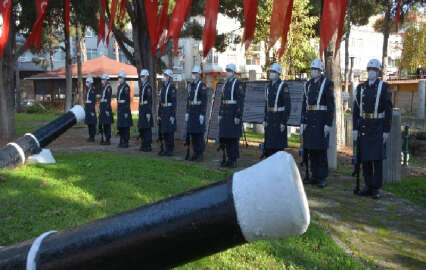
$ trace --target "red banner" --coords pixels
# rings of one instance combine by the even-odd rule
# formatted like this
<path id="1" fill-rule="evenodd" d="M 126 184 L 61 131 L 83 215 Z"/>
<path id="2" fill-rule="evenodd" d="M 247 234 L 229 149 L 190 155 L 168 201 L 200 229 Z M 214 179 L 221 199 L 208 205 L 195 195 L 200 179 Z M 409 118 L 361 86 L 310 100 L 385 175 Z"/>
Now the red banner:
<path id="1" fill-rule="evenodd" d="M 290 0 L 289 7 L 288 5 L 287 11 L 286 18 L 285 16 L 284 23 L 282 37 L 281 43 L 281 47 L 279 51 L 279 58 L 281 58 L 285 52 L 286 48 L 287 38 L 291 22 L 293 8 L 294 0 Z"/>
<path id="2" fill-rule="evenodd" d="M 65 0 L 65 24 L 66 32 L 69 32 L 69 28 L 70 12 L 70 0 Z"/>
<path id="3" fill-rule="evenodd" d="M 12 3 L 12 0 L 4 0 L 6 1 L 2 1 L 2 3 L 0 6 L 0 10 L 2 15 L 3 21 L 2 31 L 0 39 L 0 58 L 4 57 L 3 56 L 4 50 L 6 45 L 8 41 L 10 24 L 10 19 Z"/>
<path id="4" fill-rule="evenodd" d="M 111 7 L 111 14 L 108 33 L 106 40 L 107 45 L 108 47 L 109 41 L 110 34 L 114 25 L 116 15 L 118 0 L 112 0 Z"/>
<path id="5" fill-rule="evenodd" d="M 253 40 L 256 26 L 256 18 L 258 10 L 258 0 L 244 0 L 243 4 L 244 6 L 244 18 L 245 24 L 244 29 L 243 40 L 242 40 L 245 45 L 246 50 L 248 49 L 251 42 Z"/>
<path id="6" fill-rule="evenodd" d="M 158 38 L 157 36 L 158 10 L 158 0 L 144 0 L 145 8 L 145 12 L 147 20 L 148 28 L 148 32 L 150 40 L 151 46 L 151 54 L 154 54 L 156 50 L 156 46 Z"/>
<path id="7" fill-rule="evenodd" d="M 105 41 L 106 34 L 105 27 L 105 21 L 103 17 L 104 14 L 105 16 L 106 4 L 106 0 L 101 0 L 101 5 L 99 13 L 99 17 L 98 34 L 98 40 L 97 44 L 99 47 L 99 43 L 102 41 Z"/>
<path id="8" fill-rule="evenodd" d="M 178 42 L 181 30 L 190 8 L 192 0 L 177 0 L 176 4 L 171 16 L 170 21 L 169 29 L 168 33 L 167 38 L 173 37 L 174 43 L 174 51 L 176 56 L 178 52 Z"/>
<path id="9" fill-rule="evenodd" d="M 320 57 L 323 53 L 327 47 L 332 37 L 336 30 L 342 33 L 339 29 L 343 29 L 343 27 L 347 1 L 345 0 L 324 0 L 323 10 L 322 13 L 320 25 Z M 341 42 L 336 42 L 336 48 L 339 48 Z M 336 56 L 336 50 L 335 53 Z"/>
<path id="10" fill-rule="evenodd" d="M 346 14 L 347 0 L 341 0 L 343 7 L 340 14 L 338 25 L 338 30 L 335 48 L 334 54 L 334 58 L 336 56 L 340 48 L 341 40 L 342 40 L 344 23 Z"/>
<path id="11" fill-rule="evenodd" d="M 126 12 L 126 0 L 121 0 L 120 7 L 120 14 L 119 16 L 120 20 L 123 20 L 125 16 Z"/>
<path id="12" fill-rule="evenodd" d="M 35 49 L 38 53 L 40 49 L 40 41 L 41 37 L 44 18 L 47 10 L 48 4 L 48 0 L 36 0 L 36 4 L 38 13 L 38 17 L 36 21 L 33 26 L 30 36 L 28 37 L 26 45 L 26 49 L 29 49 L 33 44 L 35 47 Z"/>
<path id="13" fill-rule="evenodd" d="M 270 33 L 268 46 L 269 48 L 273 47 L 276 42 L 282 35 L 284 26 L 283 22 L 283 18 L 286 16 L 289 5 L 290 0 L 274 0 L 270 26 Z"/>
<path id="14" fill-rule="evenodd" d="M 203 56 L 206 57 L 209 52 L 214 45 L 216 36 L 216 30 L 217 20 L 219 5 L 219 0 L 207 0 L 205 10 L 205 24 L 203 30 Z"/>
<path id="15" fill-rule="evenodd" d="M 166 40 L 167 34 L 167 18 L 168 6 L 169 2 L 168 0 L 164 0 L 163 5 L 159 19 L 159 23 L 157 25 L 157 42 L 156 47 L 158 48 L 159 46 L 162 55 L 163 53 L 164 55 L 164 48 Z"/>
<path id="16" fill-rule="evenodd" d="M 401 0 L 398 0 L 396 12 L 395 17 L 395 22 L 396 32 L 398 32 L 398 25 L 399 27 L 398 23 L 399 24 L 401 9 Z"/>

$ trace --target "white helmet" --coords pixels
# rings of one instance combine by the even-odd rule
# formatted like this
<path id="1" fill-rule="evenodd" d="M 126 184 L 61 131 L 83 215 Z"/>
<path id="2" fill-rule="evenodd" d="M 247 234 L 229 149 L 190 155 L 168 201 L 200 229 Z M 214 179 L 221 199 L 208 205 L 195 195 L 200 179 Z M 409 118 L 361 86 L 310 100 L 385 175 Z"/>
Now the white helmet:
<path id="1" fill-rule="evenodd" d="M 126 73 L 123 71 L 121 71 L 118 76 L 118 78 L 126 78 Z"/>
<path id="2" fill-rule="evenodd" d="M 192 74 L 193 73 L 203 74 L 202 73 L 200 66 L 194 66 L 192 70 Z"/>
<path id="3" fill-rule="evenodd" d="M 149 76 L 149 71 L 146 69 L 142 69 L 140 73 L 140 76 Z"/>
<path id="4" fill-rule="evenodd" d="M 375 59 L 371 59 L 368 63 L 367 65 L 367 69 L 370 68 L 377 68 L 375 69 L 381 70 L 381 64 L 379 60 Z"/>
<path id="5" fill-rule="evenodd" d="M 164 70 L 163 74 L 168 75 L 166 76 L 172 77 L 173 75 L 173 73 L 171 69 L 167 69 L 165 70 Z"/>
<path id="6" fill-rule="evenodd" d="M 94 80 L 93 81 L 93 77 L 90 76 L 86 78 L 86 83 L 90 83 L 93 84 Z"/>
<path id="7" fill-rule="evenodd" d="M 109 80 L 109 75 L 107 74 L 103 74 L 101 78 L 103 80 Z"/>
<path id="8" fill-rule="evenodd" d="M 312 63 L 310 67 L 311 69 L 313 68 L 318 69 L 322 71 L 323 71 L 323 64 L 321 60 L 319 59 L 315 59 Z"/>
<path id="9" fill-rule="evenodd" d="M 269 71 L 274 71 L 278 73 L 279 74 L 283 73 L 282 72 L 282 68 L 281 65 L 277 63 L 274 63 L 270 66 Z"/>
<path id="10" fill-rule="evenodd" d="M 236 72 L 236 68 L 235 64 L 231 64 L 233 63 L 226 65 L 226 70 L 230 70 L 234 72 L 235 74 Z"/>

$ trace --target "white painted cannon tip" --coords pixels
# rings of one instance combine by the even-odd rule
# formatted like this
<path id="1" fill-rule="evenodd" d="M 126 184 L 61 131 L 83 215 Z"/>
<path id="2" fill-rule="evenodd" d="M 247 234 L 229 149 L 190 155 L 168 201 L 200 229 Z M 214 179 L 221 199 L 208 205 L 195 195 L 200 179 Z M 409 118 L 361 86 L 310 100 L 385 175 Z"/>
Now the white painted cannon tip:
<path id="1" fill-rule="evenodd" d="M 257 240 L 280 238 L 304 233 L 308 228 L 310 221 L 310 215 L 307 198 L 305 193 L 299 171 L 293 158 L 290 154 L 282 151 L 275 154 L 267 159 L 239 172 L 235 173 L 233 177 L 233 186 L 232 190 L 238 222 L 245 239 L 249 242 Z"/>
<path id="2" fill-rule="evenodd" d="M 76 105 L 69 110 L 75 115 L 77 122 L 80 122 L 85 120 L 85 112 L 82 106 L 80 105 Z"/>
<path id="3" fill-rule="evenodd" d="M 28 156 L 27 162 L 30 164 L 55 164 L 56 162 L 56 161 L 52 154 L 50 150 L 48 149 L 43 148 L 39 154 L 33 155 L 29 157 Z"/>

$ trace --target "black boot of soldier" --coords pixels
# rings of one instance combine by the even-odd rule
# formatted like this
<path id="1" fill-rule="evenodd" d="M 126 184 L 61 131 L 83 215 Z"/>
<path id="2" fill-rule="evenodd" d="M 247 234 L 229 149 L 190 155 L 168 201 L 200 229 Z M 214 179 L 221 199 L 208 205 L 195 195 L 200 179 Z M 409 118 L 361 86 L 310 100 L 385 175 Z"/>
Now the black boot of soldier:
<path id="1" fill-rule="evenodd" d="M 372 198 L 375 199 L 380 199 L 381 195 L 379 189 L 372 189 L 371 194 Z"/>
<path id="2" fill-rule="evenodd" d="M 237 164 L 236 160 L 231 160 L 229 161 L 228 162 L 227 167 L 232 168 L 237 168 Z"/>
<path id="3" fill-rule="evenodd" d="M 363 196 L 370 196 L 372 195 L 372 191 L 369 187 L 365 186 L 367 187 L 363 187 L 365 188 L 359 192 L 358 195 Z"/>
<path id="4" fill-rule="evenodd" d="M 320 179 L 318 182 L 317 186 L 322 189 L 323 188 L 325 188 L 327 184 L 326 179 Z"/>
<path id="5" fill-rule="evenodd" d="M 198 153 L 196 159 L 193 161 L 198 162 L 202 162 L 203 160 L 203 153 Z"/>
<path id="6" fill-rule="evenodd" d="M 221 162 L 220 166 L 222 167 L 226 167 L 228 163 L 229 162 L 225 159 L 224 158 Z"/>

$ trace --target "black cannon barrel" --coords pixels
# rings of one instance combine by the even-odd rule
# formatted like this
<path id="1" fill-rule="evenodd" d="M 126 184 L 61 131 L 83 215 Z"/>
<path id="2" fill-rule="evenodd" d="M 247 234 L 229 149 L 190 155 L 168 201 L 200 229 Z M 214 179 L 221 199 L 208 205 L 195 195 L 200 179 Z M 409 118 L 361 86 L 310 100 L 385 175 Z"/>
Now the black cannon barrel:
<path id="1" fill-rule="evenodd" d="M 37 263 L 38 269 L 161 269 L 174 267 L 244 243 L 262 239 L 278 238 L 304 233 L 309 225 L 310 216 L 306 197 L 297 167 L 290 153 L 280 152 L 251 167 L 236 173 L 229 179 L 194 190 L 148 205 L 63 232 L 55 233 L 47 236 L 40 245 Z M 0 249 L 0 269 L 24 269 L 27 256 L 33 239 L 22 243 Z"/>
<path id="2" fill-rule="evenodd" d="M 85 119 L 85 114 L 84 110 L 80 105 L 76 105 L 71 110 L 44 126 L 32 133 L 28 133 L 18 139 L 14 142 L 8 144 L 2 149 L 0 149 L 0 169 L 5 168 L 13 168 L 25 163 L 27 157 L 40 152 L 42 148 L 46 146 L 70 128 L 77 123 Z"/>

